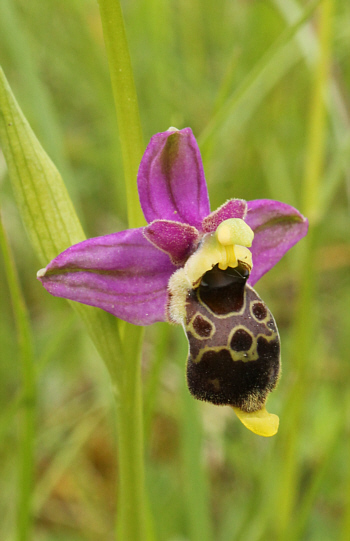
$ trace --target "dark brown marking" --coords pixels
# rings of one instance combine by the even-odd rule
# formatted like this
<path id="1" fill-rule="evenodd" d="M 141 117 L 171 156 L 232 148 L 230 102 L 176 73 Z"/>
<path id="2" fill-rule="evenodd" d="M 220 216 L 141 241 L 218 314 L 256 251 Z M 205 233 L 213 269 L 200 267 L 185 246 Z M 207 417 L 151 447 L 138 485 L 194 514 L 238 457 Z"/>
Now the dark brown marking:
<path id="1" fill-rule="evenodd" d="M 268 341 L 267 339 L 262 336 L 259 336 L 257 342 L 257 348 L 258 356 L 265 361 L 271 361 L 273 364 L 277 358 L 278 360 L 280 353 L 280 344 L 276 337 L 276 339 Z"/>
<path id="2" fill-rule="evenodd" d="M 252 312 L 254 316 L 257 320 L 263 320 L 265 319 L 267 315 L 267 311 L 266 308 L 263 303 L 259 302 L 255 302 L 253 305 L 252 310 Z"/>
<path id="3" fill-rule="evenodd" d="M 194 320 L 193 323 L 193 327 L 196 333 L 201 337 L 205 338 L 209 337 L 213 329 L 213 325 L 208 321 L 201 316 L 197 315 Z"/>
<path id="4" fill-rule="evenodd" d="M 276 353 L 277 348 L 272 345 L 267 353 L 264 349 L 262 357 L 248 363 L 232 360 L 229 350 L 225 348 L 219 351 L 208 351 L 204 353 L 199 363 L 193 363 L 191 357 L 188 359 L 187 370 L 187 381 L 190 392 L 198 399 L 221 405 L 231 405 L 248 412 L 261 409 L 266 399 L 267 394 L 275 387 L 278 379 L 279 356 L 271 358 L 272 352 Z"/>
<path id="5" fill-rule="evenodd" d="M 231 313 L 238 312 L 242 309 L 244 302 L 244 288 L 248 276 L 247 269 L 240 266 L 234 269 L 230 267 L 224 271 L 220 270 L 217 265 L 212 270 L 207 272 L 203 277 L 200 285 L 198 289 L 199 296 L 202 301 L 214 314 L 221 315 L 226 315 Z"/>
<path id="6" fill-rule="evenodd" d="M 243 351 L 248 351 L 251 347 L 253 342 L 253 338 L 252 337 L 248 332 L 241 328 L 240 327 L 233 335 L 231 340 L 230 345 L 233 350 L 238 352 Z"/>

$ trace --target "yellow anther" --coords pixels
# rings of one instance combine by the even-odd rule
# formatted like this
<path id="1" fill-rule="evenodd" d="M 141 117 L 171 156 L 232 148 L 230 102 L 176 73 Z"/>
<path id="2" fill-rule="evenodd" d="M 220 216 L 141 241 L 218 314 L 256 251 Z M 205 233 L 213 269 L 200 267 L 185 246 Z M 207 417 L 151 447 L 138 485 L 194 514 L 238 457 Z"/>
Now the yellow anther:
<path id="1" fill-rule="evenodd" d="M 252 245 L 254 234 L 250 227 L 241 219 L 237 218 L 232 218 L 222 222 L 218 227 L 216 231 L 216 236 L 219 242 L 224 246 L 235 245 L 239 245 L 249 247 Z"/>
<path id="2" fill-rule="evenodd" d="M 254 433 L 258 435 L 266 437 L 270 437 L 276 434 L 278 430 L 279 424 L 279 418 L 277 415 L 268 413 L 264 405 L 262 409 L 254 412 L 248 413 L 241 410 L 239 408 L 233 407 L 233 409 L 243 425 Z"/>

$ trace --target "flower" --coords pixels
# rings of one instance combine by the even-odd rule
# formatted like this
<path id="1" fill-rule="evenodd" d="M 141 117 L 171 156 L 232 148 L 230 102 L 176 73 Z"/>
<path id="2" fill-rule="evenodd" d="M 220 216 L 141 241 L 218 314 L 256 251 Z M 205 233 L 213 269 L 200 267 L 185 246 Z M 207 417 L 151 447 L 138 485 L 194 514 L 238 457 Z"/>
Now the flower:
<path id="1" fill-rule="evenodd" d="M 199 148 L 190 128 L 181 130 L 171 129 L 153 136 L 142 158 L 138 174 L 138 188 L 141 206 L 148 225 L 86 240 L 65 250 L 38 273 L 39 280 L 51 294 L 101 308 L 128 322 L 143 326 L 160 320 L 183 324 L 189 340 L 188 382 L 191 392 L 198 398 L 232 405 L 243 423 L 255 432 L 263 433 L 266 428 L 266 419 L 271 419 L 264 406 L 267 394 L 277 383 L 279 371 L 279 343 L 278 332 L 272 315 L 252 287 L 307 232 L 307 220 L 294 208 L 286 204 L 266 199 L 245 202 L 242 198 L 229 200 L 214 212 L 210 212 L 208 195 Z M 245 372 L 248 366 L 256 374 L 243 398 L 239 389 L 246 379 Z M 212 366 L 220 366 L 224 372 L 228 366 L 240 367 L 243 373 L 220 376 Z M 224 393 L 235 392 L 240 398 L 221 397 L 225 380 L 231 381 Z M 266 363 L 256 369 L 262 354 Z M 197 380 L 205 377 L 206 381 L 201 387 Z M 216 343 L 220 334 L 222 344 Z M 251 315 L 244 312 L 254 309 Z M 249 328 L 248 319 L 254 322 Z"/>

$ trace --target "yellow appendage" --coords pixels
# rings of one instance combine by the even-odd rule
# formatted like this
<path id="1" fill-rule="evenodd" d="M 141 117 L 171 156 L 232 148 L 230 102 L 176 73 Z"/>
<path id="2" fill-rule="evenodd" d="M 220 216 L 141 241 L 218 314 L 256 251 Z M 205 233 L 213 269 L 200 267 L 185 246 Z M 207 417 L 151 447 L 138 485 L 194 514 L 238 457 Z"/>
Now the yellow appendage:
<path id="1" fill-rule="evenodd" d="M 191 287 L 197 287 L 203 275 L 217 264 L 221 270 L 225 270 L 229 267 L 236 268 L 239 262 L 246 264 L 248 268 L 252 269 L 252 258 L 250 250 L 248 248 L 252 243 L 254 237 L 254 233 L 242 219 L 234 218 L 222 222 L 214 233 L 206 235 L 197 251 L 189 258 L 184 267 L 185 274 Z"/>
<path id="2" fill-rule="evenodd" d="M 242 219 L 236 218 L 232 218 L 222 222 L 218 227 L 215 233 L 218 241 L 224 246 L 235 245 L 239 245 L 249 247 L 252 245 L 254 234 L 252 230 Z"/>
<path id="3" fill-rule="evenodd" d="M 279 424 L 279 418 L 277 415 L 268 413 L 265 406 L 260 410 L 249 413 L 244 412 L 238 408 L 233 407 L 233 409 L 243 425 L 254 433 L 258 435 L 266 437 L 270 437 L 276 434 L 278 430 Z"/>

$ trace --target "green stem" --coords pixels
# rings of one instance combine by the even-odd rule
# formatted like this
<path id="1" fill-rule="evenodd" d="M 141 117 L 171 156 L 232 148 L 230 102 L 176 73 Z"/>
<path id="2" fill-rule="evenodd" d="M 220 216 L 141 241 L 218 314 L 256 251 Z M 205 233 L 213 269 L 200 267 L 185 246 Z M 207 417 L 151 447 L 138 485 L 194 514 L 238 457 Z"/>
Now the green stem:
<path id="1" fill-rule="evenodd" d="M 130 227 L 138 227 L 144 225 L 144 220 L 139 202 L 136 181 L 138 168 L 143 154 L 143 140 L 135 85 L 122 12 L 119 0 L 100 0 L 99 5 L 108 60 L 115 104 L 123 159 L 123 163 L 126 186 L 128 217 Z"/>
<path id="2" fill-rule="evenodd" d="M 140 361 L 143 335 L 142 328 L 127 324 L 123 352 L 123 362 L 121 368 L 119 384 L 120 393 L 117 397 L 118 456 L 119 476 L 117 522 L 117 540 L 128 539 L 134 541 L 143 541 L 147 539 L 146 528 L 146 508 L 144 482 L 143 439 L 142 397 L 141 374 L 141 365 Z"/>
<path id="3" fill-rule="evenodd" d="M 143 329 L 126 323 L 123 329 L 123 358 L 115 381 L 117 409 L 119 476 L 119 490 L 117 520 L 117 536 L 119 540 L 142 541 L 147 540 L 144 479 L 142 391 L 141 380 L 141 351 L 143 336 Z M 143 141 L 133 74 L 121 7 L 118 0 L 99 0 L 100 11 L 115 103 L 123 160 L 127 199 L 128 219 L 130 228 L 145 225 L 138 198 L 136 179 L 139 165 L 143 151 Z"/>
<path id="4" fill-rule="evenodd" d="M 19 495 L 17 513 L 17 541 L 26 541 L 30 540 L 32 525 L 32 494 L 34 471 L 34 452 L 35 418 L 36 387 L 31 334 L 28 314 L 22 294 L 14 262 L 8 241 L 0 218 L 0 246 L 2 250 L 17 330 L 19 347 L 19 356 L 22 370 L 24 403 L 19 448 L 20 463 L 19 488 Z"/>

